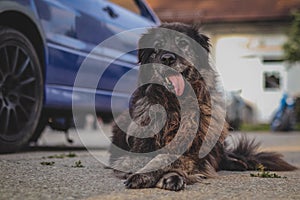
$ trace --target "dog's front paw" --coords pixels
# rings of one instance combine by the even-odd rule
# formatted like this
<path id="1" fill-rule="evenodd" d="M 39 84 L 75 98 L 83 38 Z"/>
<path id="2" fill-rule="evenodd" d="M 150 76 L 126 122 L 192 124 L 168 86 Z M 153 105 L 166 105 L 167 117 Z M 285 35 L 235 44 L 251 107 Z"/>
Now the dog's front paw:
<path id="1" fill-rule="evenodd" d="M 183 189 L 185 188 L 186 184 L 185 178 L 174 172 L 170 172 L 170 173 L 165 174 L 159 181 L 156 186 L 157 187 L 163 189 L 174 191 L 184 190 Z"/>
<path id="2" fill-rule="evenodd" d="M 126 187 L 126 188 L 130 189 L 147 188 L 154 187 L 153 183 L 152 178 L 150 175 L 146 174 L 131 174 L 124 183 Z"/>

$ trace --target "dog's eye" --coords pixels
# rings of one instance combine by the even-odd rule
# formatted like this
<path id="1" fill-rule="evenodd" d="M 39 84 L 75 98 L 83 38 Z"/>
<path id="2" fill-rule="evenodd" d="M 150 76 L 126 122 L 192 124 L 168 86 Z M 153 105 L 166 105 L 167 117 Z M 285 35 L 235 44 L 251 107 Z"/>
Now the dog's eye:
<path id="1" fill-rule="evenodd" d="M 183 48 L 187 46 L 188 46 L 188 41 L 184 40 L 179 40 L 178 42 L 178 46 L 179 48 Z"/>
<path id="2" fill-rule="evenodd" d="M 164 45 L 163 41 L 159 40 L 158 40 L 154 42 L 154 48 L 158 49 L 162 49 Z"/>

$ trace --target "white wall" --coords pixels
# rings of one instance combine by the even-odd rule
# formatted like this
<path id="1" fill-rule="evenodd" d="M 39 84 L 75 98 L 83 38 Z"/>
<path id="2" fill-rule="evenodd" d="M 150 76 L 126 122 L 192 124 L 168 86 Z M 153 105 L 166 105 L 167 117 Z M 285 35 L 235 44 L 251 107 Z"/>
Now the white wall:
<path id="1" fill-rule="evenodd" d="M 281 97 L 283 93 L 287 88 L 287 73 L 283 64 L 284 63 L 264 63 L 262 58 L 270 56 L 278 57 L 282 55 L 281 44 L 285 41 L 285 37 L 281 35 L 227 35 L 218 37 L 215 48 L 216 64 L 219 70 L 223 80 L 223 85 L 226 90 L 242 90 L 242 97 L 252 103 L 257 110 L 257 122 L 269 123 L 274 111 L 278 106 Z M 265 90 L 264 85 L 264 72 L 272 72 L 274 71 L 279 72 L 281 77 L 281 85 L 280 89 L 272 90 Z"/>
<path id="2" fill-rule="evenodd" d="M 291 66 L 289 69 L 288 67 L 287 74 L 288 79 L 287 84 L 287 89 L 290 94 L 294 96 L 300 97 L 300 63 L 296 63 L 298 64 Z"/>

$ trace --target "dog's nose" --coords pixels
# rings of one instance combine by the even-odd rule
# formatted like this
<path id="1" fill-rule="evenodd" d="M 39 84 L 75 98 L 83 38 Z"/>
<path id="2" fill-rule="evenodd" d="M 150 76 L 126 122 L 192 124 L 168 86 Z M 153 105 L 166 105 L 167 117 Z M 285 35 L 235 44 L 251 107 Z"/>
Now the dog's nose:
<path id="1" fill-rule="evenodd" d="M 170 66 L 168 65 L 170 65 L 174 63 L 175 63 L 176 59 L 176 55 L 172 53 L 166 53 L 162 55 L 160 59 L 161 59 L 162 64 Z"/>

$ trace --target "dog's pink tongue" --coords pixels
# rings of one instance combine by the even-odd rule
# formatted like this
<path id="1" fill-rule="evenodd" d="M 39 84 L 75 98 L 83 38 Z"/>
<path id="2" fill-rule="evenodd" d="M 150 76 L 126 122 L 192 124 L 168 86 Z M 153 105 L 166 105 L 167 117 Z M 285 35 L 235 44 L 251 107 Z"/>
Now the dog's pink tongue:
<path id="1" fill-rule="evenodd" d="M 185 86 L 185 83 L 183 77 L 180 75 L 173 75 L 167 78 L 172 82 L 172 83 L 174 87 L 175 92 L 177 96 L 181 96 L 183 94 Z"/>

